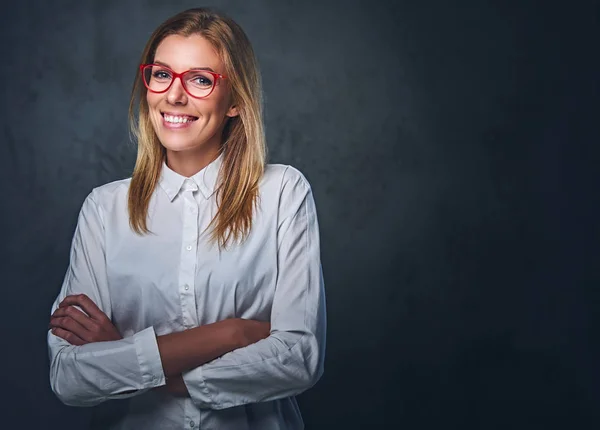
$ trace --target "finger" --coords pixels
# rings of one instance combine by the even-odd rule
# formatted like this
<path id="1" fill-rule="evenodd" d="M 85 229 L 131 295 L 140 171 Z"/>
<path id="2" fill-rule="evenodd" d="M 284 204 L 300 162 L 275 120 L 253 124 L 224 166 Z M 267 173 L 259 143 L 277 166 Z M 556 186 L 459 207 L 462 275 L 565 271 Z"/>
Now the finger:
<path id="1" fill-rule="evenodd" d="M 56 336 L 61 338 L 73 345 L 77 345 L 77 346 L 86 344 L 88 342 L 86 342 L 73 333 L 58 327 L 56 327 L 52 329 L 52 333 Z"/>
<path id="2" fill-rule="evenodd" d="M 54 328 L 59 328 L 68 331 L 72 333 L 78 337 L 83 340 L 90 341 L 89 336 L 91 333 L 84 327 L 79 323 L 73 319 L 67 316 L 68 317 L 59 317 L 51 318 L 50 322 L 50 326 Z"/>
<path id="3" fill-rule="evenodd" d="M 59 303 L 58 308 L 59 309 L 63 309 L 72 306 L 83 312 L 86 316 L 90 316 L 86 313 L 85 313 L 78 303 L 78 300 L 76 295 L 71 295 L 73 296 L 68 296 Z"/>
<path id="4" fill-rule="evenodd" d="M 103 321 L 108 319 L 107 315 L 101 310 L 98 307 L 87 295 L 83 294 L 76 295 L 72 295 L 68 296 L 61 302 L 60 307 L 65 307 L 71 305 L 76 305 L 82 308 L 82 310 L 86 313 L 93 319 L 97 321 Z"/>
<path id="5" fill-rule="evenodd" d="M 98 328 L 98 322 L 94 321 L 88 316 L 73 306 L 68 306 L 63 308 L 58 308 L 52 315 L 53 318 L 69 317 L 76 321 L 88 331 L 96 331 Z"/>

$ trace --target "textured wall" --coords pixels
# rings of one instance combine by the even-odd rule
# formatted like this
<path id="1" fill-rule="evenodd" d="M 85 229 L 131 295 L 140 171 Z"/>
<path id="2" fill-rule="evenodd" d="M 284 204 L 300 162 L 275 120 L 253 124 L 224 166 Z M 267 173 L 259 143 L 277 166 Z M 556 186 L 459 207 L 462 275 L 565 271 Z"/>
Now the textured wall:
<path id="1" fill-rule="evenodd" d="M 215 3 L 245 27 L 259 57 L 265 85 L 267 134 L 271 161 L 299 167 L 313 185 L 320 221 L 329 324 L 326 372 L 319 384 L 299 398 L 308 429 L 423 429 L 590 428 L 599 421 L 599 261 L 598 127 L 598 3 L 587 2 L 479 1 L 231 1 Z M 92 187 L 131 175 L 135 153 L 125 125 L 129 91 L 144 42 L 158 23 L 179 10 L 200 5 L 190 1 L 21 1 L 5 6 L 1 16 L 2 114 L 0 118 L 1 256 L 3 341 L 1 387 L 10 400 L 0 419 L 22 422 L 5 428 L 81 429 L 91 411 L 65 407 L 49 391 L 45 337 L 49 310 L 66 270 L 70 243 L 79 207 Z"/>

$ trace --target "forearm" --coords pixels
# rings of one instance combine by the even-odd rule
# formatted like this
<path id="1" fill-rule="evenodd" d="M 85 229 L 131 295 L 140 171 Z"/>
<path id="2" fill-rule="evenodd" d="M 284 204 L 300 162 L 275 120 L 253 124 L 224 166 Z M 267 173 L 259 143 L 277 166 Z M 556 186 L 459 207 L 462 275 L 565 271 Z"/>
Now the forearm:
<path id="1" fill-rule="evenodd" d="M 158 347 L 164 373 L 167 378 L 178 376 L 183 372 L 202 365 L 220 356 L 243 346 L 235 329 L 235 322 L 233 318 L 197 327 L 180 332 L 157 336 Z"/>
<path id="2" fill-rule="evenodd" d="M 299 394 L 316 383 L 323 371 L 324 341 L 324 333 L 317 334 L 294 332 L 276 332 L 267 338 L 249 346 L 235 350 L 212 362 L 183 373 L 183 377 L 192 399 L 198 406 L 211 409 L 222 409 L 252 403 L 274 400 Z"/>
<path id="3" fill-rule="evenodd" d="M 50 361 L 50 383 L 53 391 L 63 403 L 74 406 L 92 406 L 107 400 L 135 395 L 165 383 L 155 338 L 154 332 L 150 329 L 128 338 L 116 341 L 90 343 L 82 346 L 74 346 L 49 333 Z"/>

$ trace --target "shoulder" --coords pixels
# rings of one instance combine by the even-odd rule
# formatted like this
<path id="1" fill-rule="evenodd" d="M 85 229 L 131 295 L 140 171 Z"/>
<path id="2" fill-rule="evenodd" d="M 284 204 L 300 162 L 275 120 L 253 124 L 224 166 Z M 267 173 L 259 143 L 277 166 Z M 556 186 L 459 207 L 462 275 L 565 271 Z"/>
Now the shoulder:
<path id="1" fill-rule="evenodd" d="M 298 188 L 306 191 L 310 191 L 311 187 L 309 182 L 304 174 L 294 166 L 282 164 L 267 164 L 263 178 L 263 184 L 270 187 L 277 187 L 281 194 L 287 190 Z"/>
<path id="2" fill-rule="evenodd" d="M 282 217 L 290 216 L 309 203 L 312 199 L 312 191 L 311 186 L 305 175 L 298 169 L 294 166 L 281 164 L 269 164 L 266 166 L 261 193 L 264 201 L 270 201 Z"/>
<path id="3" fill-rule="evenodd" d="M 88 195 L 86 199 L 86 203 L 88 202 L 96 206 L 100 210 L 110 210 L 117 203 L 121 201 L 126 201 L 131 179 L 131 177 L 125 179 L 117 180 L 94 187 Z"/>

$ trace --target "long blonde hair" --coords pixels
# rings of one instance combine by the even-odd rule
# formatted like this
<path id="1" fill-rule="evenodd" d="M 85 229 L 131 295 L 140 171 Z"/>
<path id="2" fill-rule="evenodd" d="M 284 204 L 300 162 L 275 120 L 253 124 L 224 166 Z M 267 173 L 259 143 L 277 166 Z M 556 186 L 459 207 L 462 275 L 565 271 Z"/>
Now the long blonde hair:
<path id="1" fill-rule="evenodd" d="M 258 202 L 258 188 L 266 163 L 266 149 L 262 110 L 263 104 L 260 72 L 251 44 L 241 27 L 230 18 L 214 10 L 203 8 L 197 8 L 184 11 L 168 19 L 153 32 L 144 49 L 140 63 L 152 63 L 157 47 L 163 39 L 170 35 L 188 36 L 199 34 L 212 44 L 225 66 L 226 84 L 230 85 L 233 104 L 237 107 L 239 115 L 228 119 L 223 131 L 222 142 L 223 161 L 217 182 L 217 195 L 218 209 L 209 226 L 212 230 L 210 240 L 225 248 L 230 241 L 242 241 L 248 234 L 252 224 L 253 212 Z M 153 128 L 146 99 L 146 89 L 139 72 L 134 80 L 129 109 L 129 121 L 131 132 L 137 140 L 138 151 L 128 195 L 128 209 L 131 228 L 138 234 L 150 233 L 147 224 L 149 203 L 159 180 L 166 153 Z"/>

